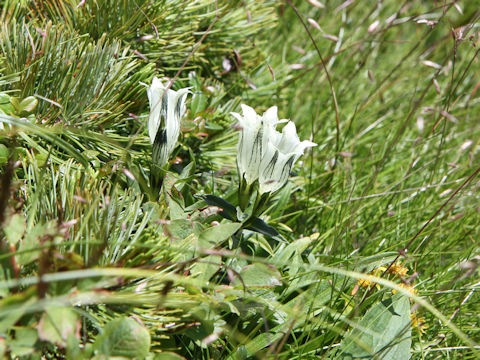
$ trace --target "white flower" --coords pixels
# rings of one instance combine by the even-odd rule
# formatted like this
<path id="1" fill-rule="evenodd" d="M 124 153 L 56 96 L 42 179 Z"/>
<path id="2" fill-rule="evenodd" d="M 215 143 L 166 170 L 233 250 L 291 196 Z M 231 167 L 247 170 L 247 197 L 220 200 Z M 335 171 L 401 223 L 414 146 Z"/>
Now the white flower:
<path id="1" fill-rule="evenodd" d="M 308 140 L 300 141 L 296 131 L 295 123 L 289 121 L 280 133 L 276 130 L 270 135 L 266 151 L 261 161 L 259 172 L 259 193 L 261 194 L 269 192 L 272 193 L 278 190 L 286 184 L 293 165 L 304 152 L 306 148 L 318 145 Z"/>
<path id="2" fill-rule="evenodd" d="M 260 194 L 272 193 L 280 189 L 287 182 L 292 166 L 304 152 L 306 148 L 318 145 L 309 141 L 299 141 L 294 122 L 288 121 L 281 133 L 276 130 L 277 124 L 288 120 L 278 120 L 277 107 L 271 107 L 261 116 L 257 115 L 254 109 L 242 104 L 243 116 L 236 113 L 231 113 L 239 121 L 241 129 L 238 148 L 237 159 L 238 168 L 241 181 L 245 180 L 249 187 L 258 179 L 258 189 Z M 241 183 L 241 193 L 243 188 Z"/>
<path id="3" fill-rule="evenodd" d="M 261 116 L 257 115 L 254 109 L 246 105 L 241 105 L 243 116 L 237 113 L 231 113 L 239 122 L 241 129 L 238 145 L 237 162 L 239 173 L 241 180 L 245 180 L 248 185 L 253 184 L 259 177 L 259 173 L 260 165 L 267 149 L 269 137 L 275 132 L 275 128 L 278 122 L 277 110 L 276 106 L 270 108 Z"/>
<path id="4" fill-rule="evenodd" d="M 186 98 L 189 92 L 188 88 L 182 89 L 175 91 L 167 88 L 158 78 L 154 77 L 151 85 L 147 90 L 148 97 L 150 105 L 150 111 L 148 123 L 148 130 L 150 139 L 153 146 L 153 160 L 156 165 L 161 166 L 167 163 L 170 155 L 175 148 L 180 131 L 180 125 L 181 119 L 186 110 L 185 103 Z"/>

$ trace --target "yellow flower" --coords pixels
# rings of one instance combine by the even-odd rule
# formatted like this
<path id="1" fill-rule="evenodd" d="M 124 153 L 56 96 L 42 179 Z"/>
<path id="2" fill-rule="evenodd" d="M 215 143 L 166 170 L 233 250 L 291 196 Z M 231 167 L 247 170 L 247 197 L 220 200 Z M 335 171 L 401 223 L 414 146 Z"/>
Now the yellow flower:
<path id="1" fill-rule="evenodd" d="M 379 277 L 381 277 L 384 272 L 386 271 L 386 267 L 382 266 L 381 266 L 377 268 L 371 272 L 371 275 Z"/>
<path id="2" fill-rule="evenodd" d="M 410 315 L 412 324 L 412 326 L 417 328 L 419 332 L 423 334 L 427 331 L 424 330 L 428 328 L 428 327 L 424 318 L 422 317 L 417 316 L 415 313 L 411 313 Z"/>
<path id="3" fill-rule="evenodd" d="M 388 270 L 388 273 L 400 276 L 400 277 L 404 277 L 408 274 L 408 270 L 405 266 L 404 268 L 401 263 L 395 263 L 397 264 L 393 264 Z"/>
<path id="4" fill-rule="evenodd" d="M 378 289 L 380 289 L 380 285 L 376 283 L 366 279 L 359 279 L 357 283 L 357 285 L 362 287 L 367 288 L 371 286 L 373 286 L 377 288 Z"/>
<path id="5" fill-rule="evenodd" d="M 359 279 L 357 283 L 358 285 L 366 288 L 370 286 L 371 282 L 371 281 L 364 279 Z"/>
<path id="6" fill-rule="evenodd" d="M 400 284 L 399 285 L 399 286 L 404 288 L 408 290 L 411 294 L 415 295 L 419 292 L 412 286 L 407 284 L 402 284 L 404 283 Z M 392 293 L 395 294 L 397 293 L 397 291 L 396 289 L 392 289 Z"/>

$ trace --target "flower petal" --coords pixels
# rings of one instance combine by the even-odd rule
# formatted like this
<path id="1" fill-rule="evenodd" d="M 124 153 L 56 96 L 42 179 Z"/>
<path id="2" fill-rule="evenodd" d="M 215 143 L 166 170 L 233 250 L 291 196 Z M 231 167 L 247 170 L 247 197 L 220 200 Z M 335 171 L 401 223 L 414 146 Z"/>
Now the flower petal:
<path id="1" fill-rule="evenodd" d="M 259 192 L 262 194 L 268 192 L 275 192 L 285 185 L 288 179 L 292 167 L 295 160 L 295 154 L 283 154 L 270 143 L 269 142 L 268 150 L 266 155 L 262 162 L 259 178 Z"/>
<path id="2" fill-rule="evenodd" d="M 266 124 L 269 124 L 273 126 L 275 128 L 279 120 L 278 119 L 278 110 L 277 106 L 271 106 L 263 115 L 262 119 L 268 123 Z"/>
<path id="3" fill-rule="evenodd" d="M 165 92 L 165 88 L 161 82 L 158 78 L 154 77 L 152 81 L 152 85 L 147 89 L 147 93 L 150 105 L 150 111 L 148 123 L 148 130 L 150 139 L 152 144 L 154 143 L 155 137 L 158 130 L 162 122 L 161 113 L 161 105 L 163 93 Z"/>
<path id="4" fill-rule="evenodd" d="M 241 106 L 243 114 L 244 119 L 251 125 L 253 125 L 258 122 L 259 122 L 257 113 L 256 113 L 254 109 L 249 106 L 245 105 L 246 104 L 241 104 Z"/>
<path id="5" fill-rule="evenodd" d="M 249 186 L 258 179 L 260 193 L 277 191 L 287 182 L 292 166 L 303 153 L 306 148 L 317 145 L 309 141 L 300 141 L 294 122 L 278 119 L 278 110 L 276 106 L 271 107 L 261 116 L 257 115 L 254 109 L 242 103 L 242 115 L 233 112 L 231 113 L 238 121 L 241 127 L 238 144 L 237 161 L 239 175 Z M 276 124 L 287 121 L 281 133 L 276 130 Z"/>
<path id="6" fill-rule="evenodd" d="M 165 164 L 176 145 L 180 130 L 180 121 L 186 110 L 185 101 L 190 89 L 182 89 L 175 91 L 167 88 L 158 78 L 154 77 L 151 85 L 147 90 L 150 106 L 150 112 L 148 126 L 150 140 L 153 145 L 153 159 L 156 164 L 161 166 Z"/>

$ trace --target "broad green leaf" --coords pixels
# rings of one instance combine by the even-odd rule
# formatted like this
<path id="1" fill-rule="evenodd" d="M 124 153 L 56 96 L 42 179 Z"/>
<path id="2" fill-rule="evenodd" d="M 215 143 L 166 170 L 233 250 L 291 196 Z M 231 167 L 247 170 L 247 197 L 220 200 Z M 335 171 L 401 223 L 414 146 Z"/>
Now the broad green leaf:
<path id="1" fill-rule="evenodd" d="M 170 173 L 167 173 L 164 179 L 163 186 L 165 196 L 167 200 L 170 213 L 170 220 L 181 219 L 186 219 L 187 215 L 184 210 L 185 206 L 183 197 L 176 187 L 174 186 L 178 179 Z"/>
<path id="2" fill-rule="evenodd" d="M 11 329 L 15 331 L 15 337 L 9 340 L 8 343 L 11 353 L 15 357 L 22 357 L 31 354 L 34 350 L 34 346 L 38 338 L 37 332 L 34 328 L 26 327 L 14 327 Z"/>
<path id="3" fill-rule="evenodd" d="M 191 180 L 192 176 L 194 176 L 196 164 L 193 160 L 184 168 L 183 169 L 176 184 L 178 191 L 183 191 L 186 184 L 188 184 Z"/>
<path id="4" fill-rule="evenodd" d="M 168 231 L 173 238 L 180 239 L 184 239 L 193 233 L 193 226 L 191 221 L 190 220 L 182 219 L 174 219 L 176 220 L 171 220 L 169 224 L 167 226 Z"/>
<path id="5" fill-rule="evenodd" d="M 41 340 L 48 341 L 64 348 L 67 344 L 68 338 L 72 335 L 74 336 L 79 333 L 80 324 L 78 314 L 73 309 L 65 307 L 50 306 L 46 310 L 39 322 L 38 327 L 38 335 Z"/>
<path id="6" fill-rule="evenodd" d="M 199 244 L 201 247 L 208 248 L 216 245 L 228 239 L 240 229 L 242 225 L 241 223 L 225 223 L 227 224 L 222 224 L 208 228 L 200 233 L 199 238 Z"/>
<path id="7" fill-rule="evenodd" d="M 204 258 L 200 258 L 199 262 L 194 263 L 191 269 L 191 275 L 206 282 L 208 282 L 211 277 L 218 271 L 221 265 L 222 261 L 220 256 L 215 255 L 211 255 Z"/>
<path id="8" fill-rule="evenodd" d="M 10 296 L 3 298 L 0 302 L 0 308 L 3 314 L 0 318 L 0 334 L 6 333 L 12 326 L 18 322 L 36 300 L 36 288 L 31 288 L 26 291 Z M 6 291 L 5 294 L 9 294 Z"/>
<path id="9" fill-rule="evenodd" d="M 26 224 L 25 217 L 20 214 L 14 214 L 8 219 L 4 229 L 5 235 L 9 243 L 14 245 L 18 243 L 18 242 L 23 236 L 25 232 Z"/>
<path id="10" fill-rule="evenodd" d="M 146 328 L 134 319 L 132 318 L 123 317 L 112 320 L 104 327 L 103 332 L 97 339 L 95 345 L 96 348 L 99 353 L 110 356 L 123 356 L 129 358 L 136 358 L 143 359 L 148 355 L 150 347 L 150 336 Z"/>
<path id="11" fill-rule="evenodd" d="M 20 265 L 24 265 L 33 261 L 37 259 L 39 254 L 41 250 L 38 245 L 42 242 L 39 240 L 48 235 L 53 239 L 59 235 L 54 222 L 52 221 L 46 223 L 39 223 L 35 225 L 32 229 L 27 231 L 25 235 L 20 242 L 20 245 L 18 250 L 23 253 L 16 256 L 17 261 Z"/>
<path id="12" fill-rule="evenodd" d="M 411 336 L 410 303 L 408 298 L 398 294 L 373 305 L 366 313 L 353 330 L 346 335 L 341 345 L 342 352 L 339 358 L 346 359 L 364 359 L 373 357 L 384 360 L 408 360 L 410 357 L 410 349 L 412 341 Z"/>
<path id="13" fill-rule="evenodd" d="M 264 349 L 274 343 L 278 341 L 285 336 L 279 328 L 276 328 L 269 332 L 264 332 L 260 334 L 246 344 L 245 343 L 245 348 L 248 355 L 253 355 Z M 239 348 L 240 354 L 244 354 L 245 350 Z M 262 358 L 264 357 L 259 357 Z"/>
<path id="14" fill-rule="evenodd" d="M 33 96 L 28 96 L 30 97 L 25 98 L 19 103 L 18 107 L 19 113 L 25 112 L 29 113 L 34 111 L 38 104 L 38 100 Z"/>
<path id="15" fill-rule="evenodd" d="M 80 339 L 74 336 L 69 336 L 67 341 L 66 350 L 66 355 L 67 359 L 78 360 L 82 360 L 86 358 L 87 358 L 86 352 L 87 352 L 86 348 L 82 346 L 81 347 Z"/>
<path id="16" fill-rule="evenodd" d="M 18 98 L 16 97 L 10 97 L 10 103 L 13 107 L 14 109 L 17 114 L 17 116 L 20 111 L 19 110 L 19 103 L 20 103 Z"/>
<path id="17" fill-rule="evenodd" d="M 253 236 L 248 238 L 249 243 L 253 244 L 253 245 L 262 249 L 266 252 L 271 256 L 273 257 L 275 253 L 266 237 L 264 236 Z"/>
<path id="18" fill-rule="evenodd" d="M 202 111 L 204 111 L 207 105 L 207 98 L 203 93 L 199 92 L 195 92 L 193 96 L 192 95 L 192 100 L 190 104 L 190 107 L 194 115 Z"/>
<path id="19" fill-rule="evenodd" d="M 301 255 L 307 248 L 311 243 L 313 239 L 312 237 L 303 237 L 292 242 L 286 246 L 282 244 L 280 248 L 276 249 L 276 253 L 273 257 L 275 263 L 279 265 L 289 265 L 289 260 L 294 254 Z"/>
<path id="20" fill-rule="evenodd" d="M 10 97 L 9 95 L 4 93 L 0 93 L 0 106 L 2 105 L 9 104 L 10 102 Z"/>
<path id="21" fill-rule="evenodd" d="M 235 277 L 234 284 L 236 286 L 243 286 L 243 284 L 248 288 L 267 288 L 282 285 L 281 278 L 281 274 L 275 267 L 260 263 L 255 264 L 247 265 L 240 271 L 241 280 Z"/>

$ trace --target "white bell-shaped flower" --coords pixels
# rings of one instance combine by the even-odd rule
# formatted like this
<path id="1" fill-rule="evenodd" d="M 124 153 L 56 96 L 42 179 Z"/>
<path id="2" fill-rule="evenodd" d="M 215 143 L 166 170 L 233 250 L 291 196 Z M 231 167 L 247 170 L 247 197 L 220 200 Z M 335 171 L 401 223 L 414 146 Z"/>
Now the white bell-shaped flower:
<path id="1" fill-rule="evenodd" d="M 239 122 L 241 130 L 239 138 L 237 157 L 237 162 L 240 179 L 239 194 L 239 203 L 242 210 L 247 207 L 249 198 L 254 190 L 253 184 L 258 180 L 258 191 L 259 195 L 275 192 L 286 184 L 293 165 L 304 152 L 306 148 L 318 145 L 310 141 L 300 141 L 293 122 L 286 120 L 279 120 L 276 106 L 269 108 L 261 117 L 249 106 L 241 105 L 243 114 L 231 113 Z M 281 133 L 276 130 L 277 124 L 288 121 Z"/>
<path id="2" fill-rule="evenodd" d="M 285 126 L 280 134 L 276 129 L 269 136 L 267 146 L 260 165 L 259 172 L 259 194 L 272 193 L 283 187 L 287 181 L 293 165 L 304 152 L 306 148 L 318 145 L 308 140 L 300 141 L 294 123 L 290 121 Z"/>
<path id="3" fill-rule="evenodd" d="M 185 105 L 185 101 L 189 92 L 188 88 L 182 89 L 175 91 L 167 88 L 158 78 L 154 77 L 150 86 L 148 87 L 147 92 L 150 105 L 150 111 L 148 123 L 148 130 L 150 139 L 153 146 L 153 161 L 155 165 L 162 166 L 167 163 L 170 155 L 176 146 L 180 130 L 180 123 L 186 109 Z"/>
<path id="4" fill-rule="evenodd" d="M 233 112 L 231 113 L 239 122 L 241 130 L 239 137 L 237 157 L 237 162 L 239 174 L 241 181 L 245 180 L 248 185 L 253 184 L 259 177 L 259 171 L 262 160 L 267 150 L 269 138 L 275 133 L 275 126 L 279 123 L 276 106 L 270 108 L 261 116 L 256 113 L 254 109 L 246 105 L 241 105 L 243 115 Z"/>

